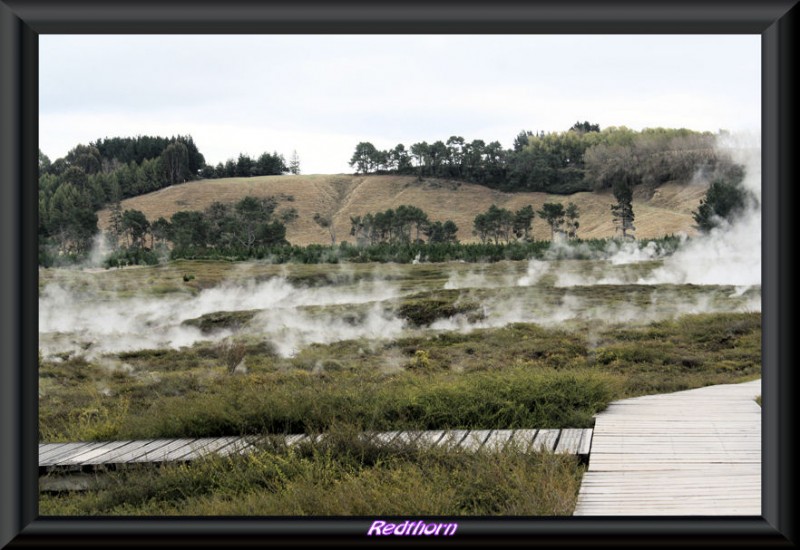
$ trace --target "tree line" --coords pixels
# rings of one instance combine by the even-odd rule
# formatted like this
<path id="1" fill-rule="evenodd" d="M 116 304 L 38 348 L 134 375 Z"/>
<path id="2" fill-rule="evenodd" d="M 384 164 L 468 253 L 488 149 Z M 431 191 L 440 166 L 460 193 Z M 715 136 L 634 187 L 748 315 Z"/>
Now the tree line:
<path id="1" fill-rule="evenodd" d="M 91 249 L 94 237 L 98 232 L 96 211 L 109 204 L 203 177 L 238 177 L 282 174 L 287 172 L 300 173 L 299 156 L 294 152 L 288 167 L 283 156 L 277 153 L 264 153 L 255 159 L 241 153 L 236 161 L 231 159 L 214 167 L 208 165 L 190 135 L 169 137 L 139 136 L 132 138 L 106 138 L 78 145 L 61 158 L 52 161 L 39 150 L 38 233 L 41 257 L 54 254 L 66 258 L 83 256 Z"/>
<path id="2" fill-rule="evenodd" d="M 522 131 L 515 139 L 513 149 L 505 151 L 498 142 L 469 141 L 454 135 L 445 142 L 413 144 L 408 152 L 402 144 L 383 153 L 367 142 L 360 143 L 350 163 L 361 173 L 397 173 L 458 178 L 508 190 L 532 190 L 552 193 L 611 188 L 616 201 L 610 212 L 623 238 L 635 231 L 632 198 L 635 185 L 708 178 L 712 184 L 693 217 L 699 230 L 707 231 L 738 216 L 755 198 L 743 188 L 744 168 L 713 150 L 713 135 L 686 130 L 652 129 L 635 132 L 624 127 L 600 129 L 598 125 L 585 122 L 576 124 L 566 132 L 545 134 Z M 208 166 L 190 135 L 167 137 L 107 138 L 73 148 L 65 157 L 52 161 L 39 151 L 39 207 L 38 226 L 40 265 L 51 264 L 54 257 L 79 259 L 88 253 L 98 232 L 96 210 L 127 198 L 200 177 L 237 177 L 300 172 L 299 158 L 295 151 L 287 165 L 282 155 L 265 153 L 254 159 L 244 154 L 213 167 Z M 179 249 L 240 247 L 244 250 L 283 240 L 277 225 L 258 237 L 254 232 L 243 242 L 240 230 L 220 232 L 219 227 L 234 228 L 234 223 L 220 224 L 224 210 L 218 206 L 217 219 L 199 212 L 216 232 L 208 233 L 196 214 L 182 215 L 176 219 L 150 222 L 131 212 L 124 235 L 129 250 L 145 250 L 137 225 L 146 227 L 152 251 L 156 243 L 166 241 Z M 455 243 L 458 229 L 452 221 L 428 221 L 408 204 L 403 209 L 364 215 L 352 226 L 353 236 L 370 244 L 415 242 Z M 534 211 L 506 212 L 496 207 L 474 223 L 472 232 L 486 243 L 528 239 L 527 216 L 533 221 Z M 537 214 L 550 225 L 552 238 L 561 233 L 577 239 L 578 215 L 575 205 L 545 204 Z M 330 230 L 332 243 L 336 243 L 331 217 L 318 214 L 314 221 Z M 292 219 L 282 215 L 276 220 L 283 225 Z M 217 238 L 224 233 L 234 240 L 226 242 Z M 165 223 L 171 224 L 173 234 L 167 233 Z M 235 218 L 245 205 L 240 210 L 225 215 Z"/>
<path id="3" fill-rule="evenodd" d="M 482 243 L 493 242 L 497 244 L 504 242 L 523 241 L 528 242 L 532 241 L 532 229 L 533 221 L 536 215 L 546 222 L 551 231 L 551 240 L 555 240 L 557 235 L 562 235 L 570 239 L 578 239 L 577 231 L 579 227 L 579 208 L 571 202 L 565 207 L 560 203 L 544 203 L 539 211 L 534 211 L 533 206 L 528 205 L 513 212 L 493 204 L 484 212 L 475 217 L 473 224 L 473 235 L 477 236 Z"/>
<path id="4" fill-rule="evenodd" d="M 355 237 L 356 246 L 369 246 L 381 244 L 426 243 L 457 243 L 458 226 L 451 220 L 441 221 L 432 221 L 426 212 L 418 207 L 410 205 L 401 205 L 394 209 L 387 209 L 386 211 L 351 217 L 350 236 Z M 534 211 L 532 204 L 513 211 L 492 204 L 485 212 L 474 217 L 472 233 L 480 239 L 481 243 L 508 244 L 512 242 L 532 242 L 532 227 L 534 218 L 537 214 L 547 223 L 551 230 L 551 240 L 555 239 L 557 234 L 562 234 L 571 239 L 577 239 L 577 232 L 579 225 L 579 208 L 572 201 L 565 207 L 560 203 L 544 203 L 539 211 Z"/>
<path id="5" fill-rule="evenodd" d="M 401 205 L 394 209 L 387 209 L 386 211 L 351 217 L 351 226 L 350 235 L 355 237 L 357 246 L 382 244 L 387 243 L 391 244 L 416 243 L 427 242 L 422 237 L 426 238 L 428 243 L 457 243 L 458 226 L 451 220 L 439 221 L 430 220 L 428 214 L 418 207 L 410 205 Z"/>
<path id="6" fill-rule="evenodd" d="M 276 210 L 278 202 L 274 197 L 262 198 L 247 196 L 234 203 L 214 202 L 202 211 L 177 211 L 168 220 L 162 216 L 151 222 L 142 211 L 131 209 L 122 210 L 120 202 L 111 205 L 107 238 L 113 252 L 106 261 L 107 265 L 117 265 L 121 263 L 156 263 L 159 257 L 169 253 L 174 257 L 203 256 L 210 252 L 247 257 L 252 257 L 256 250 L 288 245 L 285 225 Z"/>
<path id="7" fill-rule="evenodd" d="M 208 179 L 238 177 L 249 177 L 275 175 L 279 175 L 287 173 L 300 174 L 299 158 L 295 151 L 288 165 L 284 156 L 275 152 L 271 154 L 265 152 L 255 159 L 244 153 L 239 155 L 237 159 L 228 159 L 224 164 L 220 162 L 216 166 L 206 165 L 198 172 L 202 178 Z"/>
<path id="8" fill-rule="evenodd" d="M 568 131 L 551 133 L 522 131 L 515 137 L 512 149 L 504 149 L 498 141 L 486 142 L 480 138 L 470 141 L 461 136 L 451 136 L 445 141 L 413 143 L 410 147 L 400 144 L 389 150 L 380 150 L 368 141 L 358 143 L 349 163 L 357 173 L 391 173 L 456 179 L 484 185 L 506 191 L 538 191 L 556 194 L 566 194 L 611 188 L 616 180 L 625 179 L 631 185 L 648 184 L 659 185 L 669 181 L 687 182 L 696 177 L 708 177 L 731 169 L 735 163 L 715 149 L 716 134 L 685 129 L 650 128 L 636 131 L 624 127 L 611 127 L 601 130 L 598 124 L 577 121 Z"/>

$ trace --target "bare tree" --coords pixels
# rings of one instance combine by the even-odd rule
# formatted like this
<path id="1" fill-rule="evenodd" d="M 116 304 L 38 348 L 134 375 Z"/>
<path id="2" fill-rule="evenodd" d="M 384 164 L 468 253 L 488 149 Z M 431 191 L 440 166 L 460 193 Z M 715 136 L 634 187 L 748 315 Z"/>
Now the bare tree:
<path id="1" fill-rule="evenodd" d="M 294 175 L 300 175 L 300 160 L 297 151 L 294 149 L 290 159 L 288 168 L 290 173 Z"/>

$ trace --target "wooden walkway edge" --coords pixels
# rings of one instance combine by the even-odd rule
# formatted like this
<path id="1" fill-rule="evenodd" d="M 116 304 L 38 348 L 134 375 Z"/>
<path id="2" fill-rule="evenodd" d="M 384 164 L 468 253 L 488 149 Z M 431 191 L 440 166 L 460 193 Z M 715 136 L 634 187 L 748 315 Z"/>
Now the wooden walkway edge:
<path id="1" fill-rule="evenodd" d="M 253 436 L 212 438 L 64 443 L 39 443 L 39 475 L 51 472 L 83 472 L 117 468 L 139 463 L 189 462 L 210 454 L 227 455 L 251 451 L 266 438 L 281 440 L 290 447 L 312 439 L 319 440 L 323 435 L 313 436 L 296 434 L 285 436 Z M 446 446 L 457 446 L 467 450 L 498 451 L 513 444 L 525 453 L 536 450 L 563 454 L 572 454 L 587 458 L 593 433 L 591 429 L 519 429 L 512 430 L 393 431 L 362 434 L 365 440 L 387 445 L 415 445 L 419 447 Z"/>
<path id="2" fill-rule="evenodd" d="M 668 394 L 641 397 L 615 402 L 596 417 L 588 468 L 583 478 L 574 516 L 607 516 L 742 515 L 761 516 L 761 408 L 754 400 L 761 392 L 761 381 L 757 380 L 749 383 L 712 386 Z"/>

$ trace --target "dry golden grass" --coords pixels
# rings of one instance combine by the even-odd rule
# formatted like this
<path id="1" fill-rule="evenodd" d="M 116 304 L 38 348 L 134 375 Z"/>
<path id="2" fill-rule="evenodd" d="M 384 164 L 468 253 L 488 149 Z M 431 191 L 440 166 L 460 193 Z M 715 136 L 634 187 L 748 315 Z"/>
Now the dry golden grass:
<path id="1" fill-rule="evenodd" d="M 421 182 L 414 176 L 368 176 L 339 174 L 331 175 L 268 176 L 263 177 L 204 180 L 174 186 L 123 201 L 122 208 L 142 210 L 151 221 L 161 216 L 168 218 L 178 210 L 202 210 L 215 201 L 233 202 L 247 195 L 278 197 L 279 209 L 296 208 L 299 217 L 287 226 L 287 239 L 294 244 L 330 243 L 330 234 L 312 220 L 315 213 L 332 216 L 337 240 L 350 240 L 350 217 L 408 204 L 420 207 L 434 220 L 452 219 L 459 227 L 458 237 L 463 243 L 477 240 L 471 233 L 474 217 L 493 204 L 513 210 L 532 204 L 537 211 L 544 202 L 576 203 L 581 213 L 579 234 L 580 238 L 602 238 L 614 236 L 615 231 L 610 211 L 614 199 L 610 191 L 599 193 L 584 192 L 566 196 L 537 193 L 505 193 L 475 184 L 427 178 Z M 706 186 L 669 183 L 655 189 L 639 188 L 633 197 L 637 238 L 659 237 L 668 234 L 682 232 L 695 235 L 691 213 L 705 194 Z M 535 239 L 550 239 L 549 227 L 537 217 L 533 226 Z M 108 210 L 99 212 L 99 226 L 104 229 L 108 226 Z"/>

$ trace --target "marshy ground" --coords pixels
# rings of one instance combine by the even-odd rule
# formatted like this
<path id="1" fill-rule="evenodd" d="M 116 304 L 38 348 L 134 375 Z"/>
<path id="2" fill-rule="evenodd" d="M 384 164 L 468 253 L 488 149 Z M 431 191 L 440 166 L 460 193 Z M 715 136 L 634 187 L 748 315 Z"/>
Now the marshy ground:
<path id="1" fill-rule="evenodd" d="M 107 475 L 94 490 L 79 494 L 42 496 L 41 514 L 173 514 L 338 515 L 365 514 L 570 515 L 583 469 L 573 457 L 508 452 L 497 455 L 419 451 L 397 454 L 361 446 L 352 435 L 359 430 L 590 427 L 594 415 L 614 399 L 759 378 L 761 370 L 760 287 L 680 283 L 658 275 L 667 267 L 663 260 L 616 263 L 601 259 L 494 263 L 298 265 L 183 261 L 156 267 L 104 271 L 40 270 L 39 436 L 42 442 L 279 433 L 338 433 L 328 444 L 297 449 L 265 448 L 254 456 L 204 460 L 191 465 L 142 468 Z"/>

